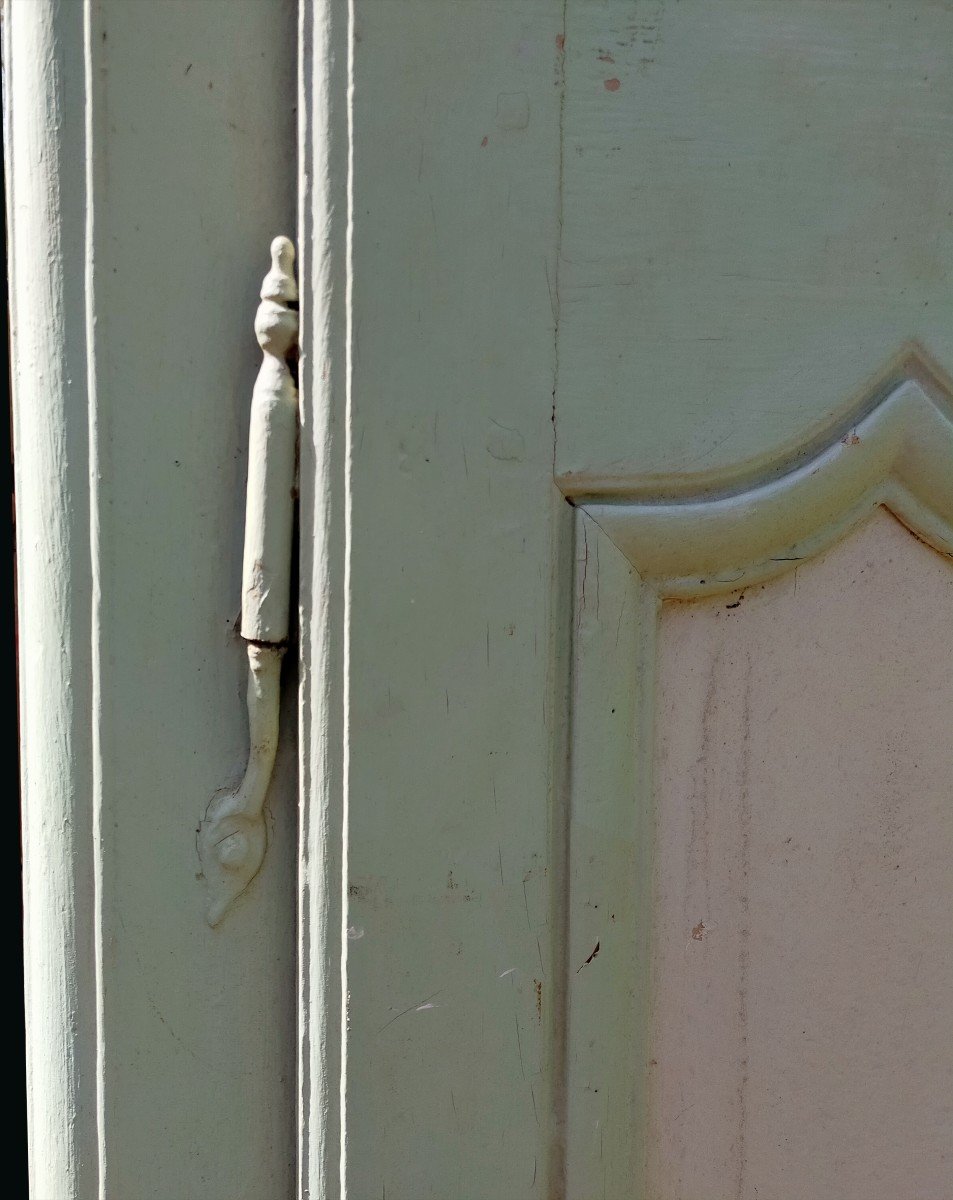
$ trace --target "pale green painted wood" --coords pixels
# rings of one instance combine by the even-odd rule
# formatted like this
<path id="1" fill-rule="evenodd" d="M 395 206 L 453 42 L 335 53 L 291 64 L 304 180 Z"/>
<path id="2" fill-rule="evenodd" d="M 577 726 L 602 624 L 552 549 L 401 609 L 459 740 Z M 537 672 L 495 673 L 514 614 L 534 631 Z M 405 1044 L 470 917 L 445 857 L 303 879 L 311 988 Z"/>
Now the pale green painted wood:
<path id="1" fill-rule="evenodd" d="M 145 4 L 9 0 L 3 17 L 17 66 L 3 84 L 16 119 L 8 126 L 16 300 L 18 506 L 27 518 L 20 535 L 28 911 L 33 1178 L 36 1200 L 189 1200 L 255 1200 L 290 1195 L 294 1185 L 294 1042 L 295 708 L 293 690 L 286 695 L 285 737 L 270 803 L 268 855 L 263 873 L 224 929 L 207 927 L 194 834 L 213 791 L 239 779 L 247 753 L 244 650 L 234 631 L 240 600 L 242 520 L 249 401 L 260 356 L 252 327 L 269 240 L 294 222 L 295 6 L 283 0 Z"/>
<path id="2" fill-rule="evenodd" d="M 260 355 L 252 327 L 266 250 L 273 235 L 293 224 L 294 7 L 288 3 L 131 4 L 106 0 L 91 13 L 92 277 L 97 325 L 94 338 L 101 708 L 98 719 L 102 856 L 102 1113 L 106 1195 L 136 1199 L 202 1196 L 256 1199 L 288 1193 L 293 1177 L 294 713 L 285 712 L 286 740 L 270 800 L 269 847 L 262 876 L 219 931 L 207 927 L 193 833 L 212 793 L 240 777 L 247 751 L 244 648 L 232 631 L 239 606 L 248 409 Z"/>
<path id="3" fill-rule="evenodd" d="M 568 7 L 562 237 L 558 471 L 601 479 L 656 476 L 661 487 L 683 477 L 762 460 L 846 408 L 908 340 L 917 340 L 949 371 L 953 365 L 950 280 L 953 267 L 953 82 L 947 54 L 953 41 L 953 9 L 937 0 L 730 0 L 715 4 L 697 0 L 571 0 Z"/>
<path id="4" fill-rule="evenodd" d="M 648 983 L 652 894 L 652 806 L 656 617 L 658 598 L 597 523 L 581 509 L 575 510 L 575 575 L 570 604 L 572 615 L 569 780 L 566 820 L 569 861 L 564 886 L 567 913 L 565 1085 L 560 1094 L 566 1141 L 564 1196 L 635 1196 L 645 1149 L 644 1065 L 649 1053 L 646 1041 L 650 1009 Z"/>
<path id="5" fill-rule="evenodd" d="M 652 604 L 605 535 L 566 505 L 552 477 L 581 493 L 635 481 L 642 499 L 747 479 L 833 421 L 912 339 L 950 371 L 950 76 L 941 69 L 953 34 L 949 3 L 661 0 L 356 0 L 353 4 L 303 5 L 302 190 L 304 374 L 303 562 L 314 569 L 302 591 L 302 805 L 301 1198 L 623 1200 L 638 1157 L 639 1088 L 625 1088 L 644 1004 L 637 911 L 647 885 L 639 824 L 650 783 L 646 697 Z M 96 835 L 99 996 L 91 994 L 92 946 L 77 977 L 85 1015 L 100 1005 L 101 1041 L 81 1032 L 86 1067 L 99 1051 L 101 1077 L 62 1073 L 54 1174 L 85 1157 L 72 1196 L 278 1198 L 294 1191 L 294 712 L 289 692 L 265 869 L 219 931 L 207 930 L 192 833 L 212 792 L 239 774 L 245 757 L 244 654 L 231 632 L 238 606 L 246 412 L 258 356 L 251 332 L 263 246 L 293 221 L 294 6 L 281 2 L 103 3 L 91 7 L 82 89 L 91 119 L 91 196 L 70 212 L 69 264 L 89 265 L 90 298 L 71 293 L 67 331 L 91 352 L 93 560 L 85 562 L 87 449 L 79 436 L 53 501 L 75 538 L 77 564 L 56 558 L 51 582 L 74 590 L 76 613 L 48 607 L 54 632 L 74 634 L 94 588 L 95 638 L 75 659 L 98 698 L 74 759 L 96 788 L 85 849 L 61 850 L 56 885 L 77 899 Z M 617 959 L 603 952 L 583 969 L 599 930 L 592 897 L 620 890 L 632 878 Z M 599 721 L 601 680 L 618 687 L 637 753 Z M 621 1100 L 598 1139 L 594 1078 L 602 1071 Z M 75 436 L 59 362 L 53 418 Z M 86 188 L 85 164 L 68 156 L 68 187 Z M 29 749 L 35 764 L 57 731 L 42 730 Z M 57 746 L 60 785 L 70 783 L 70 756 Z M 54 696 L 65 673 L 37 677 Z M 79 1114 L 81 1149 L 66 1143 Z M 71 16 L 71 54 L 83 40 Z"/>
<path id="6" fill-rule="evenodd" d="M 81 59 L 84 34 L 81 9 L 63 10 L 39 1 L 3 9 L 4 118 L 17 548 L 17 626 L 24 916 L 24 967 L 30 1186 L 34 1195 L 93 1196 L 98 1184 L 98 1139 L 94 1096 L 96 1069 L 96 979 L 93 955 L 92 763 L 91 688 L 87 400 L 83 230 L 85 226 L 83 132 L 83 78 L 65 66 Z"/>
<path id="7" fill-rule="evenodd" d="M 546 1193 L 552 1132 L 548 1094 L 546 1026 L 554 982 L 551 940 L 548 818 L 554 783 L 549 754 L 561 718 L 554 702 L 553 509 L 566 509 L 552 483 L 553 284 L 558 205 L 561 4 L 556 0 L 442 3 L 357 0 L 353 55 L 353 243 L 348 710 L 347 988 L 348 1000 L 344 1171 L 348 1197 L 489 1200 Z"/>
<path id="8" fill-rule="evenodd" d="M 346 757 L 346 956 L 342 1179 L 348 1196 L 625 1197 L 638 1194 L 640 1083 L 624 1083 L 641 1049 L 631 1015 L 646 1012 L 647 981 L 622 952 L 585 978 L 572 956 L 597 934 L 592 913 L 565 901 L 568 836 L 571 880 L 610 893 L 629 872 L 633 889 L 623 935 L 636 950 L 647 931 L 633 916 L 646 884 L 636 828 L 652 782 L 645 694 L 630 693 L 637 748 L 614 742 L 598 724 L 598 678 L 625 674 L 613 655 L 627 573 L 605 535 L 608 612 L 579 614 L 580 587 L 565 572 L 566 520 L 551 500 L 550 475 L 579 496 L 632 485 L 645 500 L 748 481 L 834 427 L 913 341 L 947 372 L 953 362 L 948 284 L 951 97 L 939 50 L 952 36 L 949 5 L 777 4 L 664 2 L 397 5 L 358 0 L 353 43 L 353 229 L 351 290 Z M 620 641 L 636 674 L 649 666 L 653 601 L 634 599 Z M 570 744 L 577 759 L 567 778 L 554 764 L 566 750 L 558 706 L 571 671 L 585 687 Z M 593 1081 L 600 1072 L 620 1101 L 597 1132 Z M 558 1037 L 546 1028 L 546 1006 L 563 986 L 570 1000 L 557 1000 Z M 557 877 L 555 895 L 536 891 L 539 865 Z M 541 967 L 544 1022 L 535 1025 L 533 993 Z M 591 805 L 596 817 L 567 835 L 567 822 Z M 605 812 L 587 790 L 606 789 Z"/>
<path id="9" fill-rule="evenodd" d="M 270 238 L 293 225 L 294 6 L 285 2 L 136 4 L 104 0 L 91 13 L 92 239 L 97 473 L 99 682 L 98 740 L 102 877 L 102 1127 L 105 1195 L 141 1200 L 212 1196 L 254 1200 L 288 1194 L 293 1181 L 294 709 L 284 714 L 285 745 L 270 799 L 269 848 L 262 874 L 219 931 L 208 929 L 193 833 L 213 792 L 240 778 L 247 752 L 245 649 L 233 631 L 239 606 L 248 411 L 260 354 L 252 328 Z"/>

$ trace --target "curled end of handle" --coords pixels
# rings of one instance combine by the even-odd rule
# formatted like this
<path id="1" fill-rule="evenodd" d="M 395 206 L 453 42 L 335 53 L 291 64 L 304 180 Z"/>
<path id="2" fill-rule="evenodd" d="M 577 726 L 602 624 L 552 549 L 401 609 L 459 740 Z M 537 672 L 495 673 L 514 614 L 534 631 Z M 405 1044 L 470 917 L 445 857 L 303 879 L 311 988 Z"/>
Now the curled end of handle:
<path id="1" fill-rule="evenodd" d="M 207 922 L 213 927 L 219 924 L 235 900 L 245 891 L 260 869 L 266 849 L 267 839 L 263 810 L 276 756 L 279 730 L 280 674 L 283 647 L 266 647 L 248 644 L 249 672 L 247 702 L 249 725 L 249 757 L 243 780 L 237 789 L 218 793 L 210 802 L 199 830 L 197 846 L 207 889 Z"/>

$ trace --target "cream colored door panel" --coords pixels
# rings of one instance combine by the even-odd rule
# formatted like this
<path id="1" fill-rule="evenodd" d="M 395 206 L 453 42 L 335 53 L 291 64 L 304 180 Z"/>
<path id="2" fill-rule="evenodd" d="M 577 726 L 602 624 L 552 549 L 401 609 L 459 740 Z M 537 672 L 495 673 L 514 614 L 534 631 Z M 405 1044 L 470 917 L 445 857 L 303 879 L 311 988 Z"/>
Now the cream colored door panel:
<path id="1" fill-rule="evenodd" d="M 656 709 L 655 862 L 651 1018 L 647 1080 L 647 1195 L 795 1195 L 801 1198 L 943 1197 L 948 1194 L 953 1060 L 953 921 L 950 720 L 953 686 L 948 647 L 953 620 L 953 567 L 881 510 L 846 541 L 766 586 L 701 601 L 663 604 L 660 620 Z"/>

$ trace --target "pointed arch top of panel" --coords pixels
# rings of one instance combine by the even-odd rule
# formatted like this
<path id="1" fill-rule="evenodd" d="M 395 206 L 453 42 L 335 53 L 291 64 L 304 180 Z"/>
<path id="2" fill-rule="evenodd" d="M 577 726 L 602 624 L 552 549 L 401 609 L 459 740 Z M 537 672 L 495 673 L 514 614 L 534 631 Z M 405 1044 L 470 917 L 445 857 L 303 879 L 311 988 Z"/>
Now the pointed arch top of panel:
<path id="1" fill-rule="evenodd" d="M 615 484 L 610 492 L 564 479 L 564 491 L 602 527 L 643 578 L 665 596 L 681 598 L 736 590 L 762 582 L 823 551 L 882 506 L 891 511 L 914 535 L 953 560 L 953 387 L 922 350 L 913 347 L 892 362 L 860 401 L 798 446 L 752 466 L 709 477 L 663 482 L 652 497 L 653 481 L 633 480 L 627 489 Z"/>

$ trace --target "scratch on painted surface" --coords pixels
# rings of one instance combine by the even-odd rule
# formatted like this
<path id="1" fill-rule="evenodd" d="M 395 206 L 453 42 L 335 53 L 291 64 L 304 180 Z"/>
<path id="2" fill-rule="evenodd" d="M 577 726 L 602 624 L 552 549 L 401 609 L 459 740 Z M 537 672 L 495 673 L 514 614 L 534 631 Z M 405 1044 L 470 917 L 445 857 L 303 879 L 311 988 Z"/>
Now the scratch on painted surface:
<path id="1" fill-rule="evenodd" d="M 596 945 L 590 954 L 577 970 L 577 974 L 586 966 L 591 964 L 600 952 L 601 945 L 601 941 L 597 941 Z"/>
<path id="2" fill-rule="evenodd" d="M 421 1001 L 411 1005 L 397 1014 L 384 1024 L 377 1032 L 379 1034 L 383 1032 L 399 1019 L 413 1011 L 422 1011 L 428 1008 L 437 1007 L 430 1003 L 437 995 L 441 994 L 443 989 L 439 989 L 426 997 Z"/>

